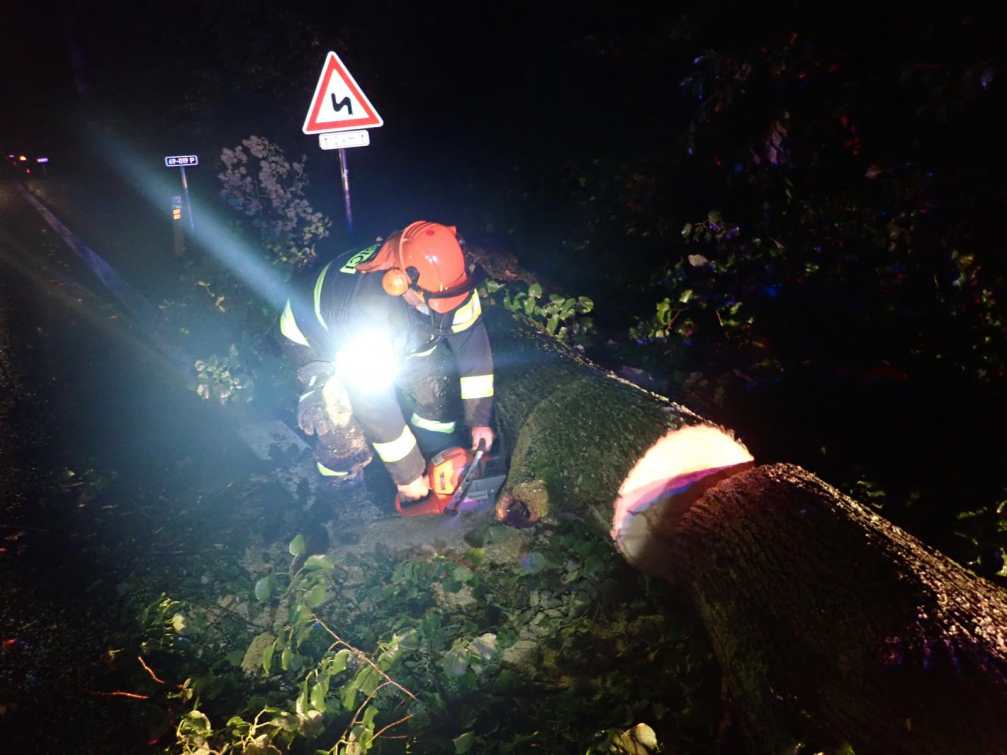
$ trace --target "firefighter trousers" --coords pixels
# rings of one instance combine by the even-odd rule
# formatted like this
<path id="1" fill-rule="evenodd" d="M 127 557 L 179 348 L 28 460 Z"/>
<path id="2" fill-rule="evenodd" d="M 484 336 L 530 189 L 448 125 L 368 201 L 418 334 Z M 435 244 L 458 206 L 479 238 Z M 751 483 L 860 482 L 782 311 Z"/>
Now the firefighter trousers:
<path id="1" fill-rule="evenodd" d="M 456 418 L 460 415 L 457 391 L 458 380 L 453 374 L 453 363 L 446 347 L 436 346 L 430 350 L 407 357 L 400 369 L 394 389 L 373 392 L 355 391 L 352 399 L 336 374 L 326 382 L 323 394 L 327 411 L 334 427 L 333 431 L 319 437 L 315 452 L 319 470 L 323 475 L 339 477 L 355 474 L 373 459 L 366 441 L 370 442 L 397 484 L 407 484 L 423 473 L 428 459 L 439 451 L 459 444 Z"/>

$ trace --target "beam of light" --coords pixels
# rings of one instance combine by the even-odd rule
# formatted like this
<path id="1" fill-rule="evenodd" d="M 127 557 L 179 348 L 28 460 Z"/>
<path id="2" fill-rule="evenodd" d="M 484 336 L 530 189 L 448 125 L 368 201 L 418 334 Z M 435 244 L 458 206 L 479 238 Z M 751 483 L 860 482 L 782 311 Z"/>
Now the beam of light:
<path id="1" fill-rule="evenodd" d="M 68 247 L 77 255 L 113 296 L 117 298 L 129 314 L 151 333 L 155 333 L 162 322 L 161 313 L 137 292 L 130 287 L 108 263 L 78 238 L 30 192 L 18 183 L 17 188 Z"/>
<path id="2" fill-rule="evenodd" d="M 200 209 L 201 225 L 194 233 L 198 242 L 256 295 L 279 313 L 286 299 L 286 286 L 282 276 L 264 259 L 261 250 L 245 244 L 223 218 L 206 206 Z M 92 144 L 107 165 L 111 165 L 119 174 L 123 181 L 141 193 L 155 209 L 155 215 L 163 211 L 163 206 L 178 190 L 179 175 L 177 170 L 165 168 L 162 162 L 142 158 L 126 144 L 112 136 L 92 132 Z"/>
<path id="3" fill-rule="evenodd" d="M 71 277 L 53 266 L 44 266 L 29 252 L 22 253 L 17 251 L 19 245 L 10 237 L 4 234 L 0 236 L 0 252 L 4 257 L 5 263 L 14 268 L 28 282 L 39 290 L 42 297 L 50 296 L 61 302 L 69 310 L 79 313 L 100 331 L 126 341 L 137 348 L 149 359 L 162 365 L 165 370 L 178 370 L 180 374 L 187 374 L 191 367 L 192 360 L 182 355 L 176 355 L 155 347 L 140 335 L 141 331 L 123 328 L 117 324 L 118 320 L 108 316 L 107 309 L 116 310 Z M 107 312 L 100 312 L 103 304 Z"/>
<path id="4" fill-rule="evenodd" d="M 44 164 L 49 162 L 49 158 L 45 157 L 41 157 L 37 158 L 37 163 L 39 163 Z"/>

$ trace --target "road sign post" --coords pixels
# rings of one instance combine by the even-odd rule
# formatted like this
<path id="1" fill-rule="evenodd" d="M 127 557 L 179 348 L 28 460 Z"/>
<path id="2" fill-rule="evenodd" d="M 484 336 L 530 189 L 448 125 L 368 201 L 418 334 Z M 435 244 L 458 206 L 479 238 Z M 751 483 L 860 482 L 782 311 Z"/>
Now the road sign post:
<path id="1" fill-rule="evenodd" d="M 338 56 L 333 52 L 329 52 L 308 111 L 302 130 L 307 135 L 319 134 L 321 149 L 338 149 L 340 157 L 340 171 L 344 197 L 345 210 L 349 232 L 353 234 L 353 223 L 346 148 L 369 145 L 369 133 L 361 130 L 383 126 L 383 121 Z"/>
<path id="2" fill-rule="evenodd" d="M 350 235 L 353 235 L 353 224 L 349 183 L 349 174 L 347 165 L 345 149 L 339 149 L 340 163 L 342 184 L 344 195 L 344 199 L 345 211 Z"/>
<path id="3" fill-rule="evenodd" d="M 184 165 L 181 169 L 181 175 L 184 192 L 186 200 L 186 207 L 188 216 L 190 223 L 190 230 L 194 231 L 194 223 L 191 206 L 189 191 L 185 169 Z"/>
<path id="4" fill-rule="evenodd" d="M 198 165 L 198 157 L 195 155 L 185 155 L 183 156 L 169 156 L 164 158 L 166 167 L 179 167 L 181 172 L 181 178 L 186 200 L 186 207 L 190 225 L 190 229 L 194 232 L 194 223 L 185 167 Z"/>

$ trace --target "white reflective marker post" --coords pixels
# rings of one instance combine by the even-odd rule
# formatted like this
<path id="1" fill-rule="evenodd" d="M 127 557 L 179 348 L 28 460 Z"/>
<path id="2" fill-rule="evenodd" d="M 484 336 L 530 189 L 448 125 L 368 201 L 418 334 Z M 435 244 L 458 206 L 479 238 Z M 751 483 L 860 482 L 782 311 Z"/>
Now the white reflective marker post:
<path id="1" fill-rule="evenodd" d="M 302 130 L 307 135 L 318 134 L 322 150 L 339 149 L 340 169 L 346 217 L 350 234 L 354 233 L 347 161 L 345 148 L 369 145 L 369 134 L 364 129 L 383 126 L 383 121 L 341 61 L 334 52 L 329 52 L 308 111 Z"/>
<path id="2" fill-rule="evenodd" d="M 181 171 L 181 178 L 185 196 L 187 213 L 190 221 L 190 229 L 194 231 L 194 224 L 185 167 L 198 165 L 198 157 L 195 155 L 186 155 L 184 156 L 169 156 L 164 158 L 166 167 L 179 167 Z"/>
<path id="3" fill-rule="evenodd" d="M 172 198 L 172 215 L 173 237 L 173 250 L 176 257 L 180 257 L 184 256 L 185 250 L 183 229 L 181 224 L 182 214 L 181 196 L 175 194 Z"/>

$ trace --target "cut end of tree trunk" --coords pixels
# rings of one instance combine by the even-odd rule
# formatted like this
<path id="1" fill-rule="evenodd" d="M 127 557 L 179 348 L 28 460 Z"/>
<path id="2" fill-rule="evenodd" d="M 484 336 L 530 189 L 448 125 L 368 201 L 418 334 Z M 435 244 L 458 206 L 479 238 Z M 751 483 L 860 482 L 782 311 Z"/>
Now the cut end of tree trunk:
<path id="1" fill-rule="evenodd" d="M 754 465 L 753 457 L 744 446 L 727 432 L 717 427 L 698 425 L 670 431 L 651 447 L 632 469 L 620 488 L 616 503 L 611 536 L 624 556 L 633 566 L 652 575 L 672 581 L 671 544 L 677 523 L 704 492 L 721 481 Z"/>

